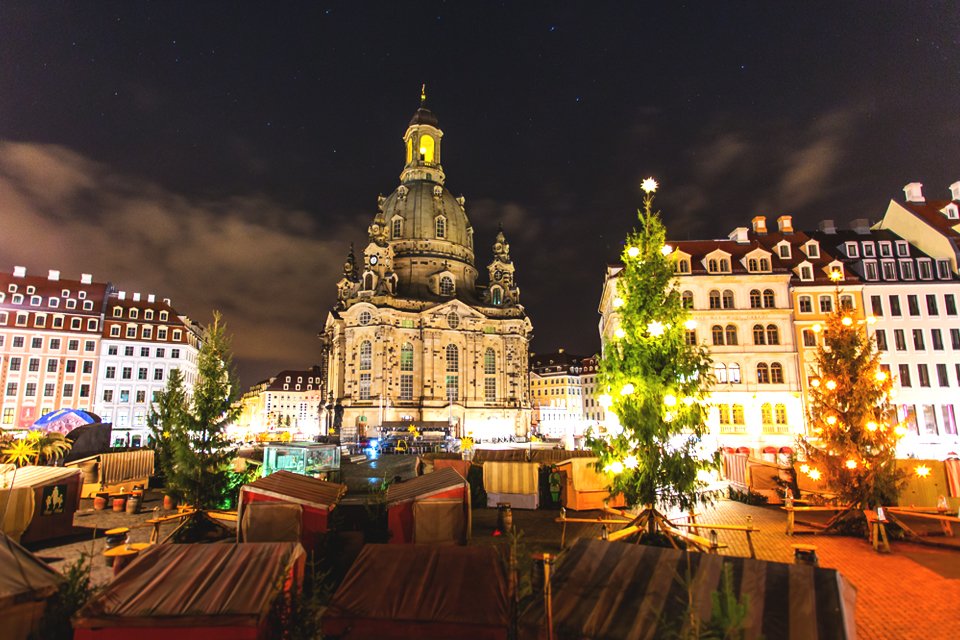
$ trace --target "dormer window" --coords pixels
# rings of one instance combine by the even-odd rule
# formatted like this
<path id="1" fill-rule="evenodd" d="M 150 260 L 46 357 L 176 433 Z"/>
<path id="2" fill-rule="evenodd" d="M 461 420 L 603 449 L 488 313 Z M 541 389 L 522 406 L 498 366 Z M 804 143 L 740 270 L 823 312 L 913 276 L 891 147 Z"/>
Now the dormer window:
<path id="1" fill-rule="evenodd" d="M 393 239 L 397 239 L 401 237 L 402 229 L 402 218 L 397 217 L 392 220 L 391 231 L 391 235 Z"/>
<path id="2" fill-rule="evenodd" d="M 937 262 L 937 274 L 939 279 L 946 280 L 952 280 L 952 273 L 950 261 L 945 259 L 938 259 Z"/>
<path id="3" fill-rule="evenodd" d="M 725 258 L 720 259 L 720 271 L 724 273 L 730 272 L 730 262 Z"/>
<path id="4" fill-rule="evenodd" d="M 917 263 L 919 278 L 923 280 L 929 280 L 933 279 L 933 275 L 932 262 L 928 259 L 920 259 Z"/>
<path id="5" fill-rule="evenodd" d="M 759 263 L 757 259 L 748 259 L 748 271 L 755 272 L 759 270 Z"/>
<path id="6" fill-rule="evenodd" d="M 134 308 L 130 308 L 129 311 L 129 318 L 134 319 L 138 318 L 138 309 Z"/>
<path id="7" fill-rule="evenodd" d="M 159 318 L 160 321 L 167 321 L 168 317 L 168 312 L 166 311 L 160 311 Z"/>
<path id="8" fill-rule="evenodd" d="M 870 242 L 863 242 L 862 245 L 863 257 L 868 258 L 875 257 L 875 247 L 874 243 Z"/>
<path id="9" fill-rule="evenodd" d="M 708 261 L 708 272 L 712 273 L 716 273 L 719 271 L 718 262 L 715 258 Z"/>
<path id="10" fill-rule="evenodd" d="M 438 216 L 435 220 L 435 234 L 436 238 L 441 239 L 446 239 L 446 218 L 443 216 Z"/>
<path id="11" fill-rule="evenodd" d="M 805 245 L 804 249 L 807 256 L 809 258 L 815 259 L 820 257 L 819 246 L 816 242 L 812 241 Z"/>
<path id="12" fill-rule="evenodd" d="M 909 244 L 905 241 L 896 241 L 896 251 L 898 257 L 909 257 Z"/>
<path id="13" fill-rule="evenodd" d="M 66 298 L 70 296 L 70 291 L 67 289 L 62 289 L 61 293 L 61 297 Z"/>
<path id="14" fill-rule="evenodd" d="M 36 295 L 32 295 L 31 298 L 30 302 L 31 306 L 40 306 L 42 301 L 42 300 L 41 296 Z"/>
<path id="15" fill-rule="evenodd" d="M 35 292 L 35 286 L 31 285 L 27 287 L 26 291 L 27 295 L 33 295 Z"/>
<path id="16" fill-rule="evenodd" d="M 154 311 L 149 309 L 145 311 L 144 315 L 144 319 L 148 320 L 152 320 L 154 315 Z"/>
<path id="17" fill-rule="evenodd" d="M 442 276 L 439 282 L 439 292 L 441 296 L 450 296 L 454 295 L 454 283 L 453 279 L 449 276 Z"/>
<path id="18" fill-rule="evenodd" d="M 123 311 L 122 307 L 116 305 L 113 309 L 113 317 L 117 318 L 122 316 Z"/>
<path id="19" fill-rule="evenodd" d="M 845 245 L 845 250 L 847 258 L 858 258 L 859 256 L 858 246 L 856 242 L 846 242 Z"/>
<path id="20" fill-rule="evenodd" d="M 891 243 L 889 241 L 879 242 L 879 251 L 881 257 L 891 257 L 893 256 Z"/>
<path id="21" fill-rule="evenodd" d="M 950 203 L 941 211 L 948 219 L 955 220 L 960 216 L 958 213 L 958 208 L 956 204 Z"/>
<path id="22" fill-rule="evenodd" d="M 778 243 L 777 248 L 778 254 L 781 259 L 791 259 L 791 249 L 790 244 L 786 242 L 783 242 L 779 244 Z"/>
<path id="23" fill-rule="evenodd" d="M 811 281 L 814 279 L 812 266 L 808 264 L 799 266 L 799 276 L 801 281 Z"/>

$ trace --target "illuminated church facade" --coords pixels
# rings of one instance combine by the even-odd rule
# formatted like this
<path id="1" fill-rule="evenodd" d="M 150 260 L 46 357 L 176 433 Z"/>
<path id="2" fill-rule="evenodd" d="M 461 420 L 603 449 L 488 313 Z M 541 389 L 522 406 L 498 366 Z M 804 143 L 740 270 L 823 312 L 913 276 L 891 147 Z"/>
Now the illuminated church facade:
<path id="1" fill-rule="evenodd" d="M 441 163 L 443 133 L 423 97 L 404 135 L 405 163 L 398 186 L 387 197 L 378 197 L 376 214 L 368 228 L 369 240 L 358 260 L 352 246 L 337 285 L 337 303 L 328 315 L 322 336 L 324 342 L 327 398 L 324 422 L 330 431 L 340 433 L 344 440 L 375 433 L 377 426 L 397 429 L 408 423 L 424 428 L 448 426 L 452 435 L 487 439 L 528 434 L 531 414 L 528 385 L 528 349 L 533 327 L 521 303 L 509 246 L 501 229 L 495 239 L 491 258 L 483 274 L 476 268 L 473 231 L 463 197 L 455 197 L 447 188 Z"/>

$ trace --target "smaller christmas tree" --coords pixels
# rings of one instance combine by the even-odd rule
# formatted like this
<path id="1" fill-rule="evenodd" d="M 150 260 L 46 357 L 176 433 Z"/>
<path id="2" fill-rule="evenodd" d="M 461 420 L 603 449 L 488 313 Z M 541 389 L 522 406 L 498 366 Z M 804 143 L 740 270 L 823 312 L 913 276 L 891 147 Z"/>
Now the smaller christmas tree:
<path id="1" fill-rule="evenodd" d="M 807 459 L 799 470 L 816 480 L 822 479 L 830 490 L 843 502 L 858 510 L 896 504 L 903 476 L 896 468 L 896 443 L 906 430 L 897 423 L 889 401 L 892 385 L 891 376 L 881 368 L 875 344 L 849 309 L 840 308 L 828 318 L 822 331 L 823 341 L 817 352 L 810 393 L 809 418 L 812 437 L 801 439 L 800 448 Z"/>

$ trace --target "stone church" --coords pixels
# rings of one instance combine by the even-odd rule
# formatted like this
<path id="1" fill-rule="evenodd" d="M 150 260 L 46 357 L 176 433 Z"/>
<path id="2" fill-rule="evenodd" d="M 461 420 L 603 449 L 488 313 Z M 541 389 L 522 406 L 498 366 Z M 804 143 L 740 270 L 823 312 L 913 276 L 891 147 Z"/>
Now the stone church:
<path id="1" fill-rule="evenodd" d="M 396 429 L 411 423 L 421 428 L 449 427 L 451 435 L 486 439 L 528 434 L 531 413 L 528 393 L 528 347 L 533 327 L 521 303 L 509 246 L 502 231 L 497 234 L 485 273 L 481 276 L 475 263 L 474 230 L 468 218 L 464 198 L 454 196 L 446 186 L 442 163 L 442 131 L 424 96 L 404 135 L 405 164 L 397 187 L 387 197 L 378 196 L 376 213 L 368 229 L 369 241 L 359 260 L 351 247 L 339 281 L 336 307 L 329 312 L 322 337 L 325 350 L 328 398 L 325 422 L 332 431 L 341 433 L 344 439 L 375 434 L 378 426 Z"/>

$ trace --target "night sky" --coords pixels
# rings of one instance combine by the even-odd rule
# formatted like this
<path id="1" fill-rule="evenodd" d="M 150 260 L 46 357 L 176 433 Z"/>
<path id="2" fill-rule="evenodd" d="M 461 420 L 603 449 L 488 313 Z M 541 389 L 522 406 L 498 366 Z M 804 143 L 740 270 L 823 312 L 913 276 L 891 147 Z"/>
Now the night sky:
<path id="1" fill-rule="evenodd" d="M 598 348 L 597 311 L 604 270 L 635 220 L 641 178 L 654 174 L 661 184 L 658 202 L 673 238 L 723 237 L 755 215 L 793 214 L 795 227 L 812 228 L 822 219 L 878 218 L 907 182 L 923 181 L 927 197 L 947 197 L 949 184 L 960 179 L 960 8 L 956 2 L 664 3 L 408 2 L 280 3 L 14 2 L 0 2 L 0 269 L 24 264 L 33 274 L 59 268 L 67 278 L 87 272 L 124 290 L 169 296 L 178 310 L 203 323 L 219 308 L 226 317 L 244 384 L 288 368 L 304 368 L 319 360 L 318 340 L 350 242 L 363 247 L 378 195 L 394 190 L 403 164 L 402 136 L 424 84 L 444 134 L 443 162 L 451 192 L 466 196 L 481 272 L 490 259 L 493 234 L 501 221 L 512 247 L 522 299 L 534 324 L 533 350 L 590 353 Z"/>

